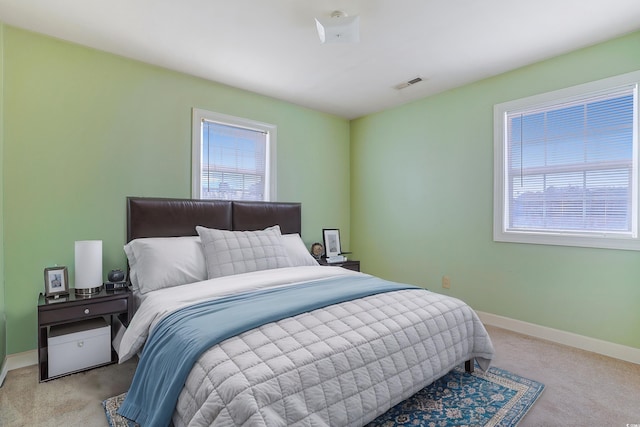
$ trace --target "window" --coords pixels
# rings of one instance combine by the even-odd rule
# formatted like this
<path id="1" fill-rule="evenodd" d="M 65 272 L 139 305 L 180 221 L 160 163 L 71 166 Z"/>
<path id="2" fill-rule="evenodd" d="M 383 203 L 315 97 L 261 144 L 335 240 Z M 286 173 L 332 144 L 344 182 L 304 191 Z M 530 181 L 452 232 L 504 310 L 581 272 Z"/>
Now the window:
<path id="1" fill-rule="evenodd" d="M 638 236 L 638 87 L 640 71 L 562 90 L 496 105 L 494 109 L 495 157 L 494 168 L 494 240 L 499 241 L 640 250 L 640 240 Z"/>
<path id="2" fill-rule="evenodd" d="M 275 160 L 276 126 L 193 108 L 192 151 L 192 197 L 202 199 L 253 200 L 264 201 L 275 200 Z"/>

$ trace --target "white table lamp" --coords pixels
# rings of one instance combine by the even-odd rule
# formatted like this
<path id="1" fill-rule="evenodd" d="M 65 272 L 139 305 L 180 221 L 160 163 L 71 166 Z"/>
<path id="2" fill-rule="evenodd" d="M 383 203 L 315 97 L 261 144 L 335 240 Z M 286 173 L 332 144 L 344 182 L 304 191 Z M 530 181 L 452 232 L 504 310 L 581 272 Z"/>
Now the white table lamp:
<path id="1" fill-rule="evenodd" d="M 75 293 L 78 295 L 90 295 L 99 292 L 103 286 L 102 267 L 102 240 L 75 241 Z"/>

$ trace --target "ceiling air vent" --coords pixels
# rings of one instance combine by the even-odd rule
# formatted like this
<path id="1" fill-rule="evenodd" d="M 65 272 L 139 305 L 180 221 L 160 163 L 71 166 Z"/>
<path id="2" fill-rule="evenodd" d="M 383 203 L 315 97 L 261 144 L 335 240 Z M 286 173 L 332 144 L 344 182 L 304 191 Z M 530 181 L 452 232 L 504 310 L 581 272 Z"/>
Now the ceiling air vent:
<path id="1" fill-rule="evenodd" d="M 417 77 L 402 83 L 401 83 L 395 86 L 395 89 L 400 90 L 423 81 L 424 80 L 420 77 Z"/>

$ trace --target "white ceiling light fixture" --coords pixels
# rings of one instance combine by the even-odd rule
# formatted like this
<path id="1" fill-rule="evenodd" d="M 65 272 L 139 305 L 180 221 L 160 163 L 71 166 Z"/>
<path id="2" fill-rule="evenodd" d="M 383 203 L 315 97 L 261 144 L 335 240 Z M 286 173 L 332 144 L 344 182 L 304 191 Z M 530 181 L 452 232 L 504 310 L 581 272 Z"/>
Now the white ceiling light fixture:
<path id="1" fill-rule="evenodd" d="M 334 11 L 329 18 L 315 18 L 318 33 L 321 43 L 359 43 L 359 16 L 347 16 L 347 14 L 341 11 Z"/>

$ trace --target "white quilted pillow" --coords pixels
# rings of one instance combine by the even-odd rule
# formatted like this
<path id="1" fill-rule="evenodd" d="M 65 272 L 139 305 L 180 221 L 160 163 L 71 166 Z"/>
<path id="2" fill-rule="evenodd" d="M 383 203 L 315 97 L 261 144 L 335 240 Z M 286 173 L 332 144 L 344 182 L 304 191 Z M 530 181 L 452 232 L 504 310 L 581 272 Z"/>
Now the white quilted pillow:
<path id="1" fill-rule="evenodd" d="M 197 226 L 196 230 L 200 236 L 204 251 L 208 276 L 209 279 L 248 272 L 286 267 L 290 267 L 291 263 L 286 250 L 282 242 L 282 237 L 279 226 L 275 226 L 259 231 L 232 231 L 213 229 Z"/>

